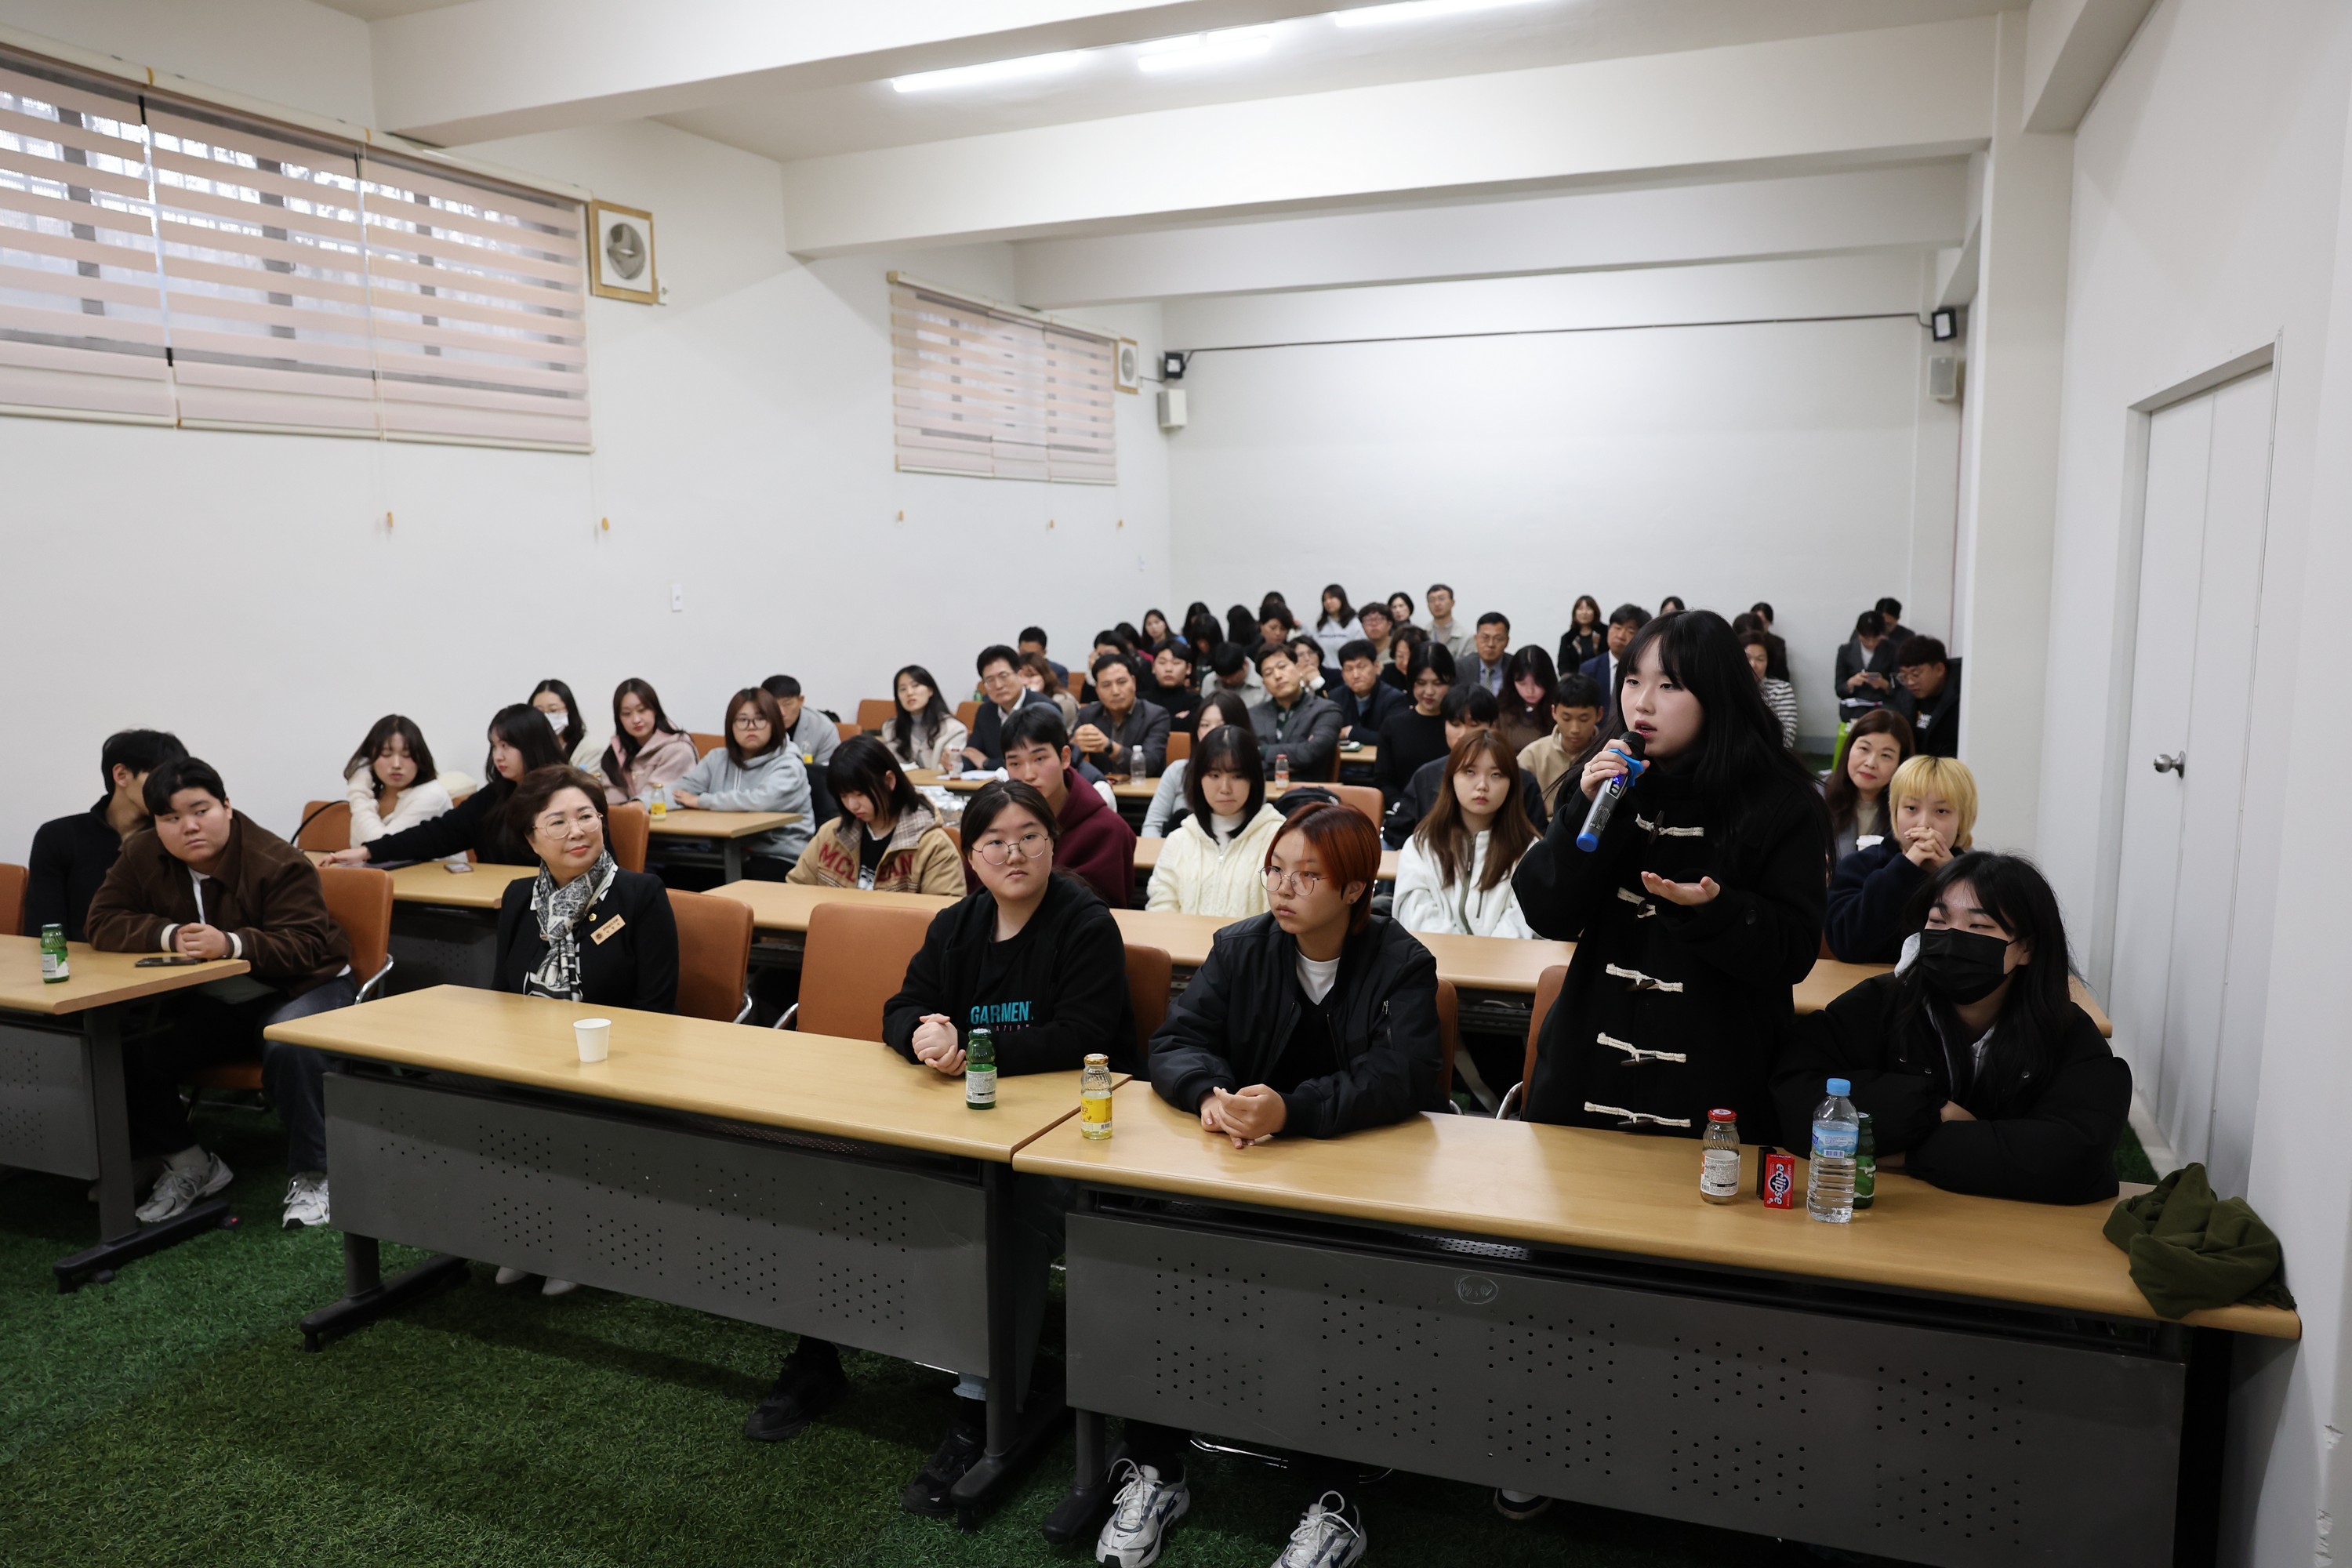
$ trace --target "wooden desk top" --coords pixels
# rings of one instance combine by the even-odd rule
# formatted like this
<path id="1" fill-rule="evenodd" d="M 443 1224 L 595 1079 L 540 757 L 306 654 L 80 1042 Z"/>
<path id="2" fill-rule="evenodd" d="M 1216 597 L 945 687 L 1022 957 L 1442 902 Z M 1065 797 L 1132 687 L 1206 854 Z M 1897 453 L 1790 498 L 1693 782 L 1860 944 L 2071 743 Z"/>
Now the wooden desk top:
<path id="1" fill-rule="evenodd" d="M 712 889 L 712 894 L 748 905 L 753 911 L 755 931 L 805 933 L 813 911 L 821 904 L 836 901 L 854 901 L 870 906 L 916 908 L 931 912 L 958 901 L 944 895 L 877 891 L 745 879 Z"/>
<path id="2" fill-rule="evenodd" d="M 999 1163 L 1078 1109 L 1078 1072 L 1003 1077 L 994 1111 L 972 1111 L 964 1105 L 962 1081 L 908 1062 L 880 1044 L 444 985 L 272 1026 L 267 1036 L 335 1053 L 719 1118 Z M 603 1064 L 579 1062 L 572 1024 L 584 1016 L 612 1019 L 610 1055 Z"/>
<path id="3" fill-rule="evenodd" d="M 1379 749 L 1376 743 L 1368 742 L 1350 751 L 1343 742 L 1339 753 L 1340 763 L 1343 767 L 1352 764 L 1370 765 L 1378 762 Z"/>
<path id="4" fill-rule="evenodd" d="M 432 860 L 393 868 L 394 903 L 497 910 L 500 907 L 507 886 L 513 881 L 535 877 L 538 867 L 483 863 L 475 865 L 470 874 L 446 871 L 442 862 Z"/>
<path id="5" fill-rule="evenodd" d="M 648 817 L 648 829 L 653 835 L 701 838 L 733 839 L 767 832 L 800 821 L 799 814 L 771 812 L 729 812 L 672 807 L 661 817 Z"/>
<path id="6" fill-rule="evenodd" d="M 2127 1276 L 2126 1257 L 2099 1233 L 2110 1205 L 2054 1206 L 1958 1195 L 1892 1172 L 1880 1173 L 1874 1206 L 1845 1227 L 1811 1223 L 1801 1210 L 1768 1210 L 1753 1195 L 1756 1150 L 1744 1151 L 1743 1199 L 1722 1206 L 1698 1197 L 1696 1141 L 1438 1114 L 1335 1140 L 1284 1139 L 1238 1151 L 1135 1081 L 1116 1090 L 1113 1139 L 1088 1142 L 1072 1127 L 1054 1129 L 1015 1157 L 1015 1170 L 1109 1185 L 1499 1238 L 2149 1320 L 2156 1316 Z M 2189 1323 L 2279 1338 L 2299 1338 L 2299 1317 L 2277 1309 L 2238 1306 L 2190 1315 Z"/>
<path id="7" fill-rule="evenodd" d="M 247 973 L 249 965 L 243 960 L 221 960 L 195 965 L 137 968 L 137 960 L 150 954 L 101 952 L 80 942 L 68 944 L 71 979 L 52 984 L 42 981 L 38 935 L 0 937 L 0 1011 L 59 1016 L 147 996 L 173 992 Z"/>
<path id="8" fill-rule="evenodd" d="M 1182 969 L 1197 968 L 1206 960 L 1214 933 L 1231 921 L 1222 917 L 1129 910 L 1111 910 L 1126 942 L 1160 948 L 1168 952 L 1174 966 Z"/>
<path id="9" fill-rule="evenodd" d="M 1426 933 L 1416 933 L 1418 939 L 1435 957 L 1440 976 L 1461 989 L 1517 993 L 1533 995 L 1545 968 L 1570 963 L 1575 950 L 1572 943 L 1536 940 Z"/>
<path id="10" fill-rule="evenodd" d="M 1138 870 L 1148 873 L 1154 869 L 1166 837 L 1140 837 L 1138 841 L 1134 862 Z M 1395 881 L 1399 851 L 1383 849 L 1377 876 L 1379 880 L 1391 882 Z"/>

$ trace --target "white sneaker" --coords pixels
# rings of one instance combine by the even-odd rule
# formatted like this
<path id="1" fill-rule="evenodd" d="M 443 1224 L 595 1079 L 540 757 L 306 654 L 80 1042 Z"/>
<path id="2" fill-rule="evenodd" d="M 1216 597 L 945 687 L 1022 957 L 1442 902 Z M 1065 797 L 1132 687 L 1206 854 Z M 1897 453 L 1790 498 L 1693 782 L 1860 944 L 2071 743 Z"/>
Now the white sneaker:
<path id="1" fill-rule="evenodd" d="M 494 1283 L 499 1287 L 509 1287 L 533 1277 L 526 1270 L 508 1266 L 500 1266 L 497 1271 Z"/>
<path id="2" fill-rule="evenodd" d="M 188 1170 L 168 1164 L 157 1180 L 148 1200 L 134 1211 L 142 1224 L 154 1224 L 178 1216 L 201 1199 L 220 1193 L 233 1181 L 233 1173 L 216 1154 L 205 1153 L 206 1164 Z"/>
<path id="3" fill-rule="evenodd" d="M 1099 1563 L 1116 1563 L 1118 1568 L 1148 1568 L 1159 1558 L 1165 1532 L 1189 1510 L 1189 1487 L 1184 1481 L 1162 1482 L 1156 1468 L 1121 1459 L 1119 1472 L 1127 1477 L 1095 1546 L 1094 1560 Z"/>
<path id="4" fill-rule="evenodd" d="M 570 1293 L 577 1289 L 576 1282 L 549 1278 L 543 1281 L 541 1293 L 545 1297 L 557 1297 Z"/>
<path id="5" fill-rule="evenodd" d="M 324 1172 L 302 1172 L 292 1176 L 284 1202 L 282 1220 L 283 1227 L 289 1230 L 312 1226 L 324 1227 L 330 1224 L 329 1178 Z"/>
<path id="6" fill-rule="evenodd" d="M 1359 1516 L 1337 1491 L 1328 1491 L 1314 1504 L 1309 1506 L 1274 1568 L 1349 1568 L 1362 1557 L 1367 1544 Z"/>

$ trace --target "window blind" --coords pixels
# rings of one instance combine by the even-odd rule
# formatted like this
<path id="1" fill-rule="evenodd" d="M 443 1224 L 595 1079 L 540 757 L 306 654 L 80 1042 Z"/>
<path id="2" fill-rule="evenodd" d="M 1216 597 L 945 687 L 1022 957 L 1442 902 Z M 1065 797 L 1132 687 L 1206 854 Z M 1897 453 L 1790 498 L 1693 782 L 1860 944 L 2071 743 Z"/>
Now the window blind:
<path id="1" fill-rule="evenodd" d="M 898 470 L 1107 485 L 1116 481 L 1114 339 L 893 279 L 891 297 L 894 421 Z"/>
<path id="2" fill-rule="evenodd" d="M 473 181 L 370 148 L 109 83 L 58 80 L 30 65 L 0 67 L 0 405 L 28 412 L 82 413 L 216 426 L 580 447 L 589 445 L 582 215 L 580 204 Z"/>

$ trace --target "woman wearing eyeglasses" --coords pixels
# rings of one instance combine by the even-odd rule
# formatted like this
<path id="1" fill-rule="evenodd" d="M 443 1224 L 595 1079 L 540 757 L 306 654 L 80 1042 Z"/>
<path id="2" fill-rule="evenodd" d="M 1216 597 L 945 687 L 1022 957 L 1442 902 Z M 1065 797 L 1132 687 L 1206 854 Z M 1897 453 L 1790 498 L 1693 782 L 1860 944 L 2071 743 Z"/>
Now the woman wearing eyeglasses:
<path id="1" fill-rule="evenodd" d="M 753 837 L 746 843 L 745 875 L 751 879 L 783 880 L 808 844 L 813 809 L 809 775 L 797 752 L 788 743 L 779 705 L 763 688 L 749 688 L 737 691 L 728 704 L 725 744 L 700 757 L 671 788 L 672 798 L 684 808 L 719 811 L 793 813 L 800 820 Z"/>
<path id="2" fill-rule="evenodd" d="M 1370 911 L 1381 847 L 1376 831 L 1361 812 L 1335 803 L 1304 808 L 1276 836 L 1263 864 L 1268 912 L 1225 926 L 1151 1042 L 1149 1068 L 1155 1091 L 1230 1144 L 1235 1159 L 1267 1138 L 1329 1137 L 1400 1121 L 1439 1102 L 1441 1055 L 1435 961 L 1402 926 Z M 1129 1419 L 1121 1489 L 1097 1545 L 1097 1561 L 1151 1563 L 1166 1529 L 1190 1508 L 1183 1431 Z M 1345 1474 L 1310 1466 L 1305 1479 L 1317 1494 L 1294 1533 L 1285 1563 L 1353 1563 L 1363 1552 L 1362 1519 L 1334 1485 Z"/>
<path id="3" fill-rule="evenodd" d="M 973 795 L 961 818 L 962 844 L 980 888 L 934 918 L 899 991 L 883 1009 L 884 1040 L 919 1068 L 954 1079 L 965 1072 L 965 1045 L 974 1026 L 992 1031 L 999 1077 L 1080 1069 L 1087 1053 L 1108 1053 L 1115 1068 L 1132 1071 L 1137 1052 L 1120 931 L 1103 900 L 1084 884 L 1054 869 L 1060 830 L 1053 809 L 1036 788 L 1011 780 L 989 784 Z M 1051 1183 L 1025 1175 L 1015 1180 L 1013 1219 L 1019 1379 L 1025 1389 L 1034 1357 L 1051 1260 L 1062 1247 L 1063 1201 Z M 790 1438 L 849 1390 L 835 1346 L 805 1335 L 786 1361 L 772 1391 L 747 1419 L 746 1436 L 770 1442 Z M 924 1469 L 901 1494 L 902 1507 L 929 1518 L 952 1513 L 947 1494 L 984 1449 L 986 1380 L 965 1376 L 950 1430 Z"/>

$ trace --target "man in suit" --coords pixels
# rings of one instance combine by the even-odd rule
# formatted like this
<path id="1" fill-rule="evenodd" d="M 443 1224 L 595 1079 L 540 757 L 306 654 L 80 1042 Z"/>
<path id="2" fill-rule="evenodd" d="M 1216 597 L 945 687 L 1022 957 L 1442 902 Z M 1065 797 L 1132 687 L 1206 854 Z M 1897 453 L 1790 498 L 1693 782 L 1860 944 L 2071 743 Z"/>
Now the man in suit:
<path id="1" fill-rule="evenodd" d="M 1404 694 L 1381 679 L 1381 658 L 1370 639 L 1362 637 L 1349 640 L 1339 649 L 1340 684 L 1329 694 L 1340 711 L 1342 738 L 1364 742 L 1376 740 L 1381 724 L 1391 713 L 1410 705 Z"/>
<path id="2" fill-rule="evenodd" d="M 1625 649 L 1651 617 L 1640 605 L 1622 604 L 1611 613 L 1606 630 L 1607 651 L 1585 662 L 1579 672 L 1594 681 L 1602 693 L 1606 708 L 1613 710 L 1618 681 L 1618 667 Z"/>
<path id="3" fill-rule="evenodd" d="M 1000 643 L 983 649 L 977 658 L 977 668 L 984 698 L 974 718 L 968 743 L 961 754 L 967 770 L 992 770 L 1003 765 L 1002 727 L 1005 720 L 1020 709 L 1040 703 L 1052 705 L 1052 699 L 1045 692 L 1029 690 L 1022 684 L 1018 674 L 1019 654 Z"/>

